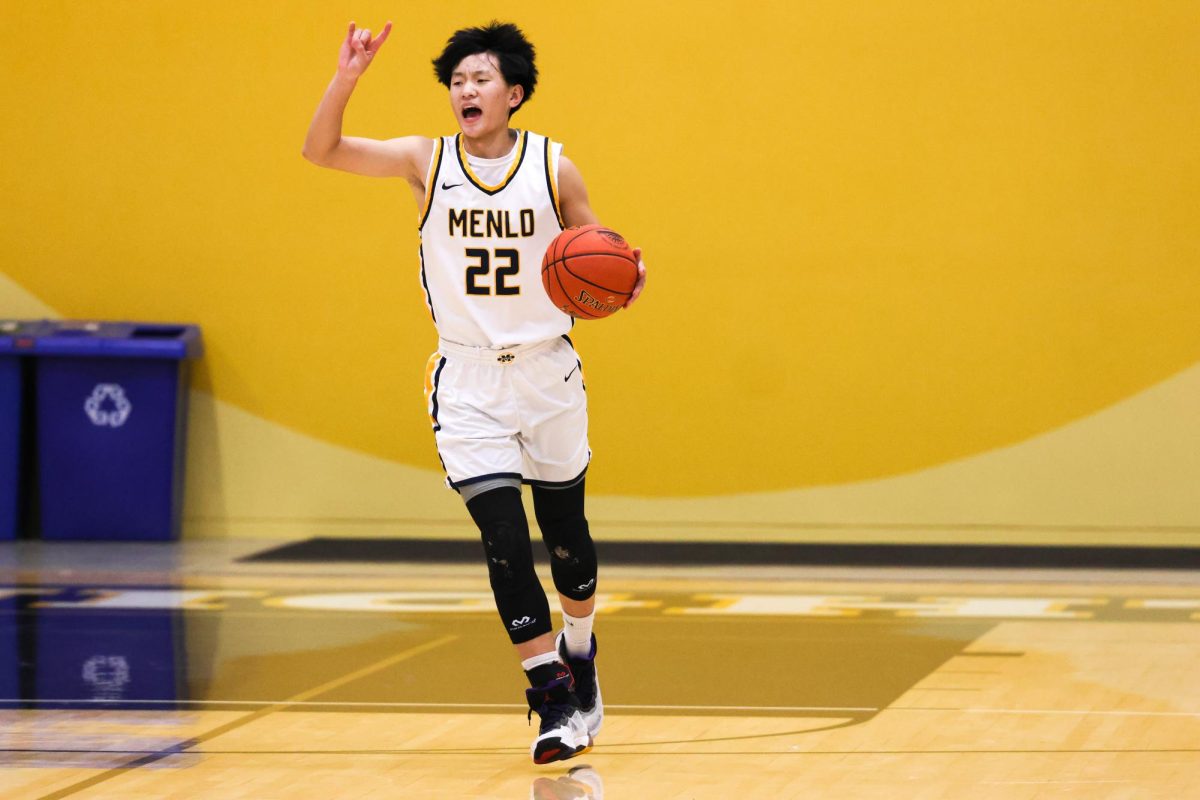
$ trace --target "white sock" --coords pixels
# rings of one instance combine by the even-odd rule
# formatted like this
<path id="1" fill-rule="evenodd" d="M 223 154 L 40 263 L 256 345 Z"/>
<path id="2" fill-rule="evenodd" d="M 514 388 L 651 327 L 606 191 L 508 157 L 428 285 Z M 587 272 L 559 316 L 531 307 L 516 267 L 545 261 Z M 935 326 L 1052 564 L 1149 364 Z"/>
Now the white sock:
<path id="1" fill-rule="evenodd" d="M 552 651 L 521 660 L 522 669 L 528 672 L 536 667 L 561 661 L 557 653 Z"/>
<path id="2" fill-rule="evenodd" d="M 563 612 L 563 617 L 566 648 L 570 655 L 578 658 L 588 656 L 591 651 L 591 640 L 594 616 L 594 612 L 584 617 L 574 617 Z"/>

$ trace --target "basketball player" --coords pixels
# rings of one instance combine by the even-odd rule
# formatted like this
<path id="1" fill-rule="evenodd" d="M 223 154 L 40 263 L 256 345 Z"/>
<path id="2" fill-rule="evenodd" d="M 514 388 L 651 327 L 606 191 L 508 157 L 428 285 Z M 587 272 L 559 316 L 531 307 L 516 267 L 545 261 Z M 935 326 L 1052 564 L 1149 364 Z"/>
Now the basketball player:
<path id="1" fill-rule="evenodd" d="M 447 87 L 459 134 L 433 139 L 413 135 L 381 141 L 341 135 L 343 112 L 358 81 L 388 38 L 391 22 L 376 36 L 351 24 L 339 54 L 337 71 L 316 111 L 302 153 L 317 165 L 369 176 L 403 178 L 409 183 L 418 209 L 422 286 L 439 335 L 439 347 L 426 368 L 426 396 L 437 448 L 450 487 L 459 492 L 480 532 L 498 612 L 529 680 L 528 704 L 542 721 L 530 751 L 538 764 L 569 758 L 591 746 L 604 714 L 595 663 L 597 648 L 592 629 L 597 581 L 596 555 L 584 511 L 585 473 L 590 459 L 582 366 L 567 335 L 573 321 L 551 304 L 540 283 L 540 263 L 550 241 L 565 227 L 597 223 L 580 172 L 547 137 L 509 127 L 510 117 L 532 96 L 538 78 L 534 49 L 515 25 L 497 23 L 456 31 L 433 63 L 437 79 Z M 534 571 L 529 529 L 521 500 L 521 484 L 530 484 L 537 523 L 551 557 L 552 575 L 562 606 L 564 629 L 555 639 L 547 599 Z M 641 294 L 646 274 L 638 249 L 639 278 L 627 305 Z"/>

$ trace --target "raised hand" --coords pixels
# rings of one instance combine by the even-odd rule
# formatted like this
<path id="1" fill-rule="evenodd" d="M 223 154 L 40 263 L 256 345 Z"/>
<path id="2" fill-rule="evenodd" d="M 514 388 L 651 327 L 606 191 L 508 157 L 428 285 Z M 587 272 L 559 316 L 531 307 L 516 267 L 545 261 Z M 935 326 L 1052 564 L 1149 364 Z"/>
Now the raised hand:
<path id="1" fill-rule="evenodd" d="M 389 20 L 379 35 L 373 38 L 369 29 L 356 30 L 356 24 L 352 21 L 349 25 L 347 35 L 340 48 L 338 60 L 338 73 L 344 77 L 356 79 L 362 75 L 386 40 L 393 25 Z"/>

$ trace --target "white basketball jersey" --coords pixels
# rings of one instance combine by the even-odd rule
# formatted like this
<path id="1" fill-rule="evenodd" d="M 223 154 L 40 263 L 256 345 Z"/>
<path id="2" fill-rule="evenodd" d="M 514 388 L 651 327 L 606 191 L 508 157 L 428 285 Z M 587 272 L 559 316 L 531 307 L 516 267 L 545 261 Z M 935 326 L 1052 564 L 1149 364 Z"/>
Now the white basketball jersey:
<path id="1" fill-rule="evenodd" d="M 568 333 L 573 320 L 552 305 L 541 283 L 541 262 L 548 245 L 563 228 L 557 193 L 557 168 L 561 145 L 535 133 L 520 130 L 513 151 L 505 158 L 485 160 L 467 156 L 461 135 L 443 137 L 436 142 L 427 180 L 426 200 L 419 224 L 422 284 L 441 339 L 475 347 L 502 348 L 545 340 Z"/>

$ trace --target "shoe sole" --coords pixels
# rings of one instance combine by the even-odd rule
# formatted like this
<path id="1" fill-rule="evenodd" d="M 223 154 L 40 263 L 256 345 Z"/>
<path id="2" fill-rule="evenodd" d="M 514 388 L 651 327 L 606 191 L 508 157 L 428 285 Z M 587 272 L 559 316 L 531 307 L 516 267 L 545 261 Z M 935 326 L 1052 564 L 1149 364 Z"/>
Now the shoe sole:
<path id="1" fill-rule="evenodd" d="M 571 717 L 572 723 L 566 730 L 566 735 L 549 735 L 545 738 L 536 740 L 530 749 L 535 764 L 546 764 L 569 759 L 588 751 L 591 747 L 593 739 L 588 733 L 581 715 L 576 711 Z"/>
<path id="2" fill-rule="evenodd" d="M 547 764 L 570 759 L 588 752 L 592 749 L 591 738 L 587 745 L 572 747 L 566 745 L 557 739 L 547 740 L 546 747 L 536 750 L 533 754 L 533 759 L 536 764 Z"/>

